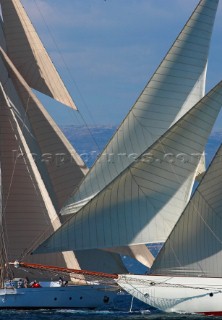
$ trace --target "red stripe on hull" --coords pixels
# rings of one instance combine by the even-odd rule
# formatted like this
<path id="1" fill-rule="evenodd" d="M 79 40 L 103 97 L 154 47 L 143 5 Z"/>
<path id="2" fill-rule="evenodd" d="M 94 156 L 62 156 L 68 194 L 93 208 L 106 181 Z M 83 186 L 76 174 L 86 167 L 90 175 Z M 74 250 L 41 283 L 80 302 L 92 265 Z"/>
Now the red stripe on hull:
<path id="1" fill-rule="evenodd" d="M 201 312 L 197 314 L 202 314 L 208 316 L 222 316 L 222 311 L 214 311 L 216 312 L 213 311 L 211 312 Z"/>

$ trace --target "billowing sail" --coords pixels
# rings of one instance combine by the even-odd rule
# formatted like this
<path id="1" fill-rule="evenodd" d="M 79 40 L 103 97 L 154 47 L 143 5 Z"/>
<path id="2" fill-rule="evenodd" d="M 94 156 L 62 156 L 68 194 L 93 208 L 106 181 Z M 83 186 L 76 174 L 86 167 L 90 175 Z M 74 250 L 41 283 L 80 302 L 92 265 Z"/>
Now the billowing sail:
<path id="1" fill-rule="evenodd" d="M 2 12 L 4 33 L 6 41 L 7 51 L 10 58 L 30 87 L 50 96 L 64 104 L 76 109 L 76 107 L 65 86 L 46 51 L 32 24 L 19 0 L 2 0 L 0 1 Z"/>
<path id="2" fill-rule="evenodd" d="M 165 241 L 183 210 L 188 201 L 200 158 L 213 125 L 221 108 L 222 100 L 222 81 L 215 87 L 208 94 L 189 111 L 159 139 L 102 191 L 98 194 L 75 215 L 70 219 L 35 251 L 36 253 L 53 252 L 72 249 L 77 250 L 97 248 L 105 248 Z"/>
<path id="3" fill-rule="evenodd" d="M 76 212 L 123 171 L 162 135 L 166 130 L 203 97 L 205 88 L 205 80 L 208 54 L 211 36 L 218 0 L 202 0 L 198 5 L 178 37 L 138 99 L 112 139 L 102 153 L 95 164 L 89 172 L 77 191 L 70 199 L 67 203 L 67 207 L 62 210 L 61 214 L 67 214 Z"/>
<path id="4" fill-rule="evenodd" d="M 221 233 L 222 227 L 222 199 L 221 195 L 222 187 L 222 147 L 221 145 L 209 168 L 184 211 L 157 258 L 153 266 L 152 273 L 196 276 L 215 277 L 222 277 L 221 263 L 222 257 L 222 237 Z"/>

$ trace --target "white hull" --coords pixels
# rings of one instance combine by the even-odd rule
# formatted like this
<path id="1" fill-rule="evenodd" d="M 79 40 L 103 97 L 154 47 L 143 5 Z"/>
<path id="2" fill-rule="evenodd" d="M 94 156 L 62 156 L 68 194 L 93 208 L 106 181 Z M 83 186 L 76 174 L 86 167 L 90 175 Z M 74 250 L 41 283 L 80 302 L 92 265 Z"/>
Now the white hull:
<path id="1" fill-rule="evenodd" d="M 118 294 L 118 288 L 114 287 L 109 287 L 101 285 L 73 285 L 75 286 L 59 287 L 26 288 L 12 289 L 0 289 L 0 308 L 19 308 L 23 309 L 34 308 L 61 308 L 96 309 L 94 308 L 103 309 L 107 309 L 114 308 L 115 300 Z"/>
<path id="2" fill-rule="evenodd" d="M 137 275 L 125 275 L 120 277 L 117 281 L 120 286 L 135 297 L 144 302 L 154 307 L 166 312 L 189 313 L 198 313 L 210 315 L 222 315 L 222 278 L 187 277 L 154 276 L 144 275 L 143 276 Z"/>

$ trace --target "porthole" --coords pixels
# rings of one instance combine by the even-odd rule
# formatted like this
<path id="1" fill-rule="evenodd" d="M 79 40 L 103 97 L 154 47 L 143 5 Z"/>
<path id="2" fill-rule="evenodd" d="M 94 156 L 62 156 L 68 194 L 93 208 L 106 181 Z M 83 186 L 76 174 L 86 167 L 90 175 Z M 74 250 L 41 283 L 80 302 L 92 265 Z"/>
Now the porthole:
<path id="1" fill-rule="evenodd" d="M 81 296 L 80 299 L 81 300 L 84 298 Z"/>
<path id="2" fill-rule="evenodd" d="M 55 297 L 54 299 L 56 302 L 57 298 L 57 297 Z"/>
<path id="3" fill-rule="evenodd" d="M 69 297 L 69 300 L 72 300 L 72 297 Z"/>
<path id="4" fill-rule="evenodd" d="M 109 297 L 108 296 L 104 296 L 103 301 L 104 303 L 108 303 L 109 301 Z"/>
<path id="5" fill-rule="evenodd" d="M 213 293 L 212 292 L 208 295 L 211 297 L 213 297 Z"/>

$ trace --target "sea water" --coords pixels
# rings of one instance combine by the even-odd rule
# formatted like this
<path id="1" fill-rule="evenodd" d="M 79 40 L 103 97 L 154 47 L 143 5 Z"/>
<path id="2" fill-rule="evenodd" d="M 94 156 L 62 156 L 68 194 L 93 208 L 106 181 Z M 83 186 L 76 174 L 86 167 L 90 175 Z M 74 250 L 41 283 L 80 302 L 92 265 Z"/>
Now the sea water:
<path id="1" fill-rule="evenodd" d="M 45 310 L 31 311 L 19 310 L 17 311 L 0 311 L 0 320 L 67 320 L 129 320 L 178 320 L 193 320 L 222 319 L 222 317 L 209 317 L 197 315 L 189 315 L 167 314 L 156 311 L 151 311 L 147 310 L 132 312 L 125 312 L 93 311 L 86 311 L 64 310 Z"/>

